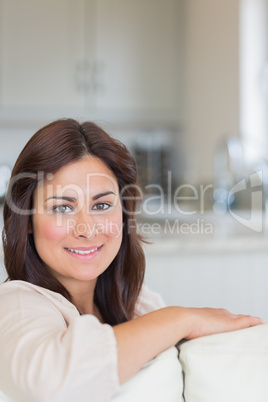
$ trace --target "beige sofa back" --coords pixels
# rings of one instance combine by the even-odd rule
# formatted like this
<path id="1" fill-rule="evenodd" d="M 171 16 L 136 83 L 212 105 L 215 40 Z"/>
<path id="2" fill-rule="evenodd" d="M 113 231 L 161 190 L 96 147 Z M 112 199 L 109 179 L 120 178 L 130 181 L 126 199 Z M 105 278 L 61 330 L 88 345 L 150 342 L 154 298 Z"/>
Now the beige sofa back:
<path id="1" fill-rule="evenodd" d="M 266 324 L 233 332 L 208 336 L 183 343 L 179 346 L 180 352 L 180 360 L 184 373 L 184 394 L 185 402 L 268 402 L 268 325 Z"/>

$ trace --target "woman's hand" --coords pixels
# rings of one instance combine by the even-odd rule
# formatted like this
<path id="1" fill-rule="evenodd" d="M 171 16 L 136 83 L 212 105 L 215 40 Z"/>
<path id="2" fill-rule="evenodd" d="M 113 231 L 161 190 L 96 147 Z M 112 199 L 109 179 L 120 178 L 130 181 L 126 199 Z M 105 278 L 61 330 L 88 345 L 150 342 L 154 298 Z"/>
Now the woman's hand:
<path id="1" fill-rule="evenodd" d="M 175 344 L 182 339 L 191 339 L 211 334 L 232 331 L 264 323 L 259 318 L 248 316 L 234 315 L 227 311 L 222 309 L 202 308 L 167 307 L 144 315 L 133 320 L 113 327 L 117 341 L 118 355 L 118 368 L 119 378 L 121 383 L 125 381 L 133 375 L 146 363 L 158 354 Z"/>
<path id="2" fill-rule="evenodd" d="M 189 329 L 189 333 L 186 337 L 186 339 L 193 339 L 199 337 L 217 333 L 232 331 L 245 328 L 256 325 L 263 324 L 263 322 L 260 318 L 247 315 L 235 315 L 224 309 L 204 308 L 188 308 Z"/>

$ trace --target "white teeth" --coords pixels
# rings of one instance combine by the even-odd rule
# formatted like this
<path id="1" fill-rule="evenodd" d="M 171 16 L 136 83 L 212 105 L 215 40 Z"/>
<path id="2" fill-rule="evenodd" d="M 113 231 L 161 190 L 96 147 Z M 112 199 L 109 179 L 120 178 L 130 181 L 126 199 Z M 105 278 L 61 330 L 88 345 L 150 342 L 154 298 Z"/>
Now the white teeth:
<path id="1" fill-rule="evenodd" d="M 93 249 L 88 251 L 77 250 L 68 248 L 68 250 L 77 254 L 83 255 L 87 255 L 93 252 L 98 250 L 98 248 Z"/>

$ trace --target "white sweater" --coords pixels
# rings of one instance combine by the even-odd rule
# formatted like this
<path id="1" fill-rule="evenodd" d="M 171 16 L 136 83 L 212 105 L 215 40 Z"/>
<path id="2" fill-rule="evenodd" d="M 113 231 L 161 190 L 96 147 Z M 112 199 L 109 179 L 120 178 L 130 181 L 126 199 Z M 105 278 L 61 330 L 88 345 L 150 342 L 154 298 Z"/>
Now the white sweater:
<path id="1" fill-rule="evenodd" d="M 70 401 L 105 402 L 111 400 L 114 394 L 119 395 L 120 391 L 117 366 L 117 347 L 115 335 L 110 325 L 100 323 L 96 317 L 88 314 L 80 316 L 76 307 L 60 294 L 48 290 L 22 281 L 12 281 L 0 285 L 0 390 L 13 401 L 20 402 L 66 402 Z M 144 287 L 136 305 L 136 316 L 142 315 L 164 306 L 163 302 L 159 295 Z M 180 366 L 176 354 L 172 353 L 171 359 L 177 361 L 178 371 Z"/>

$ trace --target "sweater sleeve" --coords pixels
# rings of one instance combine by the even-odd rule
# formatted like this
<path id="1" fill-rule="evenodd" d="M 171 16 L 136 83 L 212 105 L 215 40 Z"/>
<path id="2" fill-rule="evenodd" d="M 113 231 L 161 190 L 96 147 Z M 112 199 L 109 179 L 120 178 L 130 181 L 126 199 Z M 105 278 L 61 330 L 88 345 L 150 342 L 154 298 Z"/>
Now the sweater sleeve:
<path id="1" fill-rule="evenodd" d="M 7 287 L 8 291 L 0 292 L 0 390 L 14 401 L 25 402 L 32 402 L 87 401 L 102 402 L 109 401 L 111 397 L 117 390 L 119 386 L 117 359 L 117 348 L 115 336 L 112 327 L 106 324 L 102 324 L 93 315 L 85 315 L 81 316 L 73 314 L 72 319 L 67 324 L 63 314 L 52 301 L 37 292 L 22 288 Z"/>
<path id="2" fill-rule="evenodd" d="M 157 310 L 166 306 L 160 294 L 155 292 L 150 289 L 145 285 L 143 285 L 139 296 L 136 305 L 135 313 L 135 317 L 141 316 L 150 312 Z"/>

